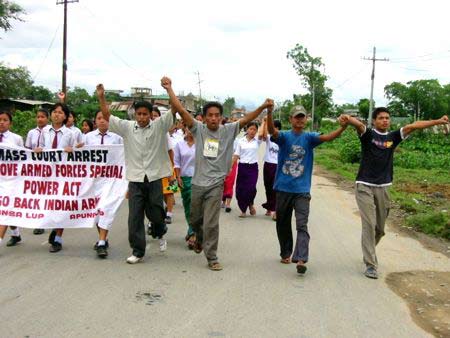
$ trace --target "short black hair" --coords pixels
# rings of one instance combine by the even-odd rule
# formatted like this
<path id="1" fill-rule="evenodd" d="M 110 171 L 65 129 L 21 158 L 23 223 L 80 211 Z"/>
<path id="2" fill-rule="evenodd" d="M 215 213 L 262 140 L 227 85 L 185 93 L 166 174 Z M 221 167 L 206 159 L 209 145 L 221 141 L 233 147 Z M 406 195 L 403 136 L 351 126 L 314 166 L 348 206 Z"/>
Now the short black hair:
<path id="1" fill-rule="evenodd" d="M 64 113 L 66 118 L 65 119 L 63 122 L 63 124 L 66 124 L 68 120 L 70 114 L 70 110 L 68 106 L 66 104 L 58 102 L 59 103 L 54 104 L 54 106 L 52 108 L 52 112 L 58 108 L 60 106 Z"/>
<path id="2" fill-rule="evenodd" d="M 135 111 L 139 109 L 140 108 L 144 108 L 148 109 L 148 110 L 150 114 L 153 110 L 153 107 L 151 103 L 147 101 L 138 101 L 134 103 L 134 107 Z"/>
<path id="3" fill-rule="evenodd" d="M 12 120 L 12 114 L 8 111 L 0 111 L 0 115 L 4 115 L 3 114 L 7 115 L 10 122 L 11 124 Z"/>
<path id="4" fill-rule="evenodd" d="M 247 129 L 253 126 L 257 128 L 255 129 L 258 129 L 258 123 L 256 121 L 253 121 L 249 122 L 246 126 L 246 130 L 249 130 Z"/>
<path id="5" fill-rule="evenodd" d="M 39 113 L 43 113 L 48 119 L 49 117 L 49 113 L 47 109 L 43 108 L 39 108 L 36 112 L 36 116 Z"/>
<path id="6" fill-rule="evenodd" d="M 93 131 L 94 130 L 94 126 L 93 122 L 89 119 L 85 119 L 82 121 L 82 125 L 85 121 L 87 123 L 90 129 L 90 131 Z"/>
<path id="7" fill-rule="evenodd" d="M 282 129 L 282 125 L 280 121 L 281 120 L 274 120 L 273 122 L 274 126 L 280 130 Z"/>
<path id="8" fill-rule="evenodd" d="M 390 111 L 385 107 L 378 107 L 374 109 L 372 113 L 372 119 L 376 119 L 379 114 L 384 112 L 385 113 L 389 113 L 387 114 L 391 115 Z"/>
<path id="9" fill-rule="evenodd" d="M 202 115 L 206 116 L 207 110 L 210 108 L 215 107 L 219 109 L 221 116 L 223 113 L 223 106 L 219 102 L 211 101 L 212 102 L 207 102 L 203 107 L 202 111 Z"/>
<path id="10" fill-rule="evenodd" d="M 161 113 L 158 107 L 157 106 L 153 106 L 152 111 L 152 112 L 156 112 L 160 117 L 161 115 Z"/>

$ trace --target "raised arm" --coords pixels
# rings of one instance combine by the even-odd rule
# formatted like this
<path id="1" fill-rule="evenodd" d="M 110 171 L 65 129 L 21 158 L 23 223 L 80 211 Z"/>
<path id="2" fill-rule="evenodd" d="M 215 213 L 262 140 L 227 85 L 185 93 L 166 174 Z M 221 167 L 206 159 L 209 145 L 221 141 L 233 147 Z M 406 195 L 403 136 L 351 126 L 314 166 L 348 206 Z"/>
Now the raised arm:
<path id="1" fill-rule="evenodd" d="M 333 140 L 340 136 L 342 133 L 347 127 L 347 125 L 342 125 L 342 123 L 338 129 L 327 134 L 321 135 L 319 137 L 320 141 L 324 142 L 328 142 Z"/>
<path id="2" fill-rule="evenodd" d="M 161 85 L 167 92 L 170 98 L 170 102 L 173 108 L 172 111 L 174 115 L 177 111 L 181 116 L 181 117 L 188 128 L 192 127 L 194 123 L 194 120 L 190 113 L 184 108 L 178 98 L 173 91 L 171 79 L 167 77 L 163 77 L 161 80 Z"/>
<path id="3" fill-rule="evenodd" d="M 64 92 L 59 92 L 57 95 L 59 99 L 60 103 L 65 103 L 66 95 Z"/>
<path id="4" fill-rule="evenodd" d="M 437 125 L 444 125 L 449 123 L 449 117 L 445 115 L 440 118 L 440 119 L 425 121 L 417 121 L 411 124 L 406 125 L 402 128 L 403 136 L 405 137 L 415 130 L 424 129 Z"/>
<path id="5" fill-rule="evenodd" d="M 247 114 L 239 120 L 240 128 L 242 128 L 257 117 L 262 113 L 264 109 L 271 107 L 272 107 L 273 110 L 274 102 L 272 99 L 266 99 L 264 103 L 254 111 Z"/>
<path id="6" fill-rule="evenodd" d="M 275 140 L 278 136 L 279 132 L 274 126 L 272 113 L 273 111 L 273 106 L 272 106 L 268 108 L 267 113 L 267 119 L 266 121 L 268 134 L 270 134 Z"/>
<path id="7" fill-rule="evenodd" d="M 105 97 L 105 92 L 103 84 L 98 84 L 96 88 L 98 98 L 100 106 L 101 111 L 103 116 L 105 120 L 109 122 L 110 114 L 111 116 L 109 109 L 108 109 Z"/>
<path id="8" fill-rule="evenodd" d="M 365 132 L 366 128 L 366 126 L 359 120 L 351 116 L 346 114 L 343 114 L 339 116 L 338 120 L 341 125 L 341 126 L 346 125 L 350 125 L 354 127 L 359 135 L 361 135 Z"/>
<path id="9" fill-rule="evenodd" d="M 265 141 L 267 138 L 267 118 L 265 117 L 260 127 L 259 126 L 258 135 L 258 139 L 263 140 Z"/>

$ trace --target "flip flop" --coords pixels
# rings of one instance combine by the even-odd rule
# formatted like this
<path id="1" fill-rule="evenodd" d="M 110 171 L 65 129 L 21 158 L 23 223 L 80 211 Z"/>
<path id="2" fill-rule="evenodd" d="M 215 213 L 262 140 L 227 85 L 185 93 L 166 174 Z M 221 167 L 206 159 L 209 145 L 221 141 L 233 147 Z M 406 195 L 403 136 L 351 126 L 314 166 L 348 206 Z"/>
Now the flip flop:
<path id="1" fill-rule="evenodd" d="M 291 262 L 290 257 L 286 257 L 288 258 L 282 258 L 280 261 L 280 263 L 285 264 L 290 264 Z"/>
<path id="2" fill-rule="evenodd" d="M 200 254 L 201 253 L 203 249 L 202 244 L 201 244 L 197 242 L 195 242 L 193 248 L 194 252 L 198 254 Z"/>

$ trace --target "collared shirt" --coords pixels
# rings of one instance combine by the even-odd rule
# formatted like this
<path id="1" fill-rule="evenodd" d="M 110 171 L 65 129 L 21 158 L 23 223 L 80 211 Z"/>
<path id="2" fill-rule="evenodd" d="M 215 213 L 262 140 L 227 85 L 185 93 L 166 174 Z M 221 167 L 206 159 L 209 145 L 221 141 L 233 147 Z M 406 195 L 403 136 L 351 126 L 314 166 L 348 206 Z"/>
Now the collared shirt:
<path id="1" fill-rule="evenodd" d="M 195 144 L 190 145 L 184 140 L 176 144 L 174 151 L 174 168 L 180 168 L 180 176 L 187 177 L 193 177 L 195 168 Z"/>
<path id="2" fill-rule="evenodd" d="M 237 146 L 234 155 L 239 156 L 239 162 L 249 164 L 258 163 L 258 153 L 259 145 L 261 144 L 261 140 L 260 140 L 255 137 L 249 140 L 248 141 L 247 136 L 245 136 L 238 140 Z"/>
<path id="3" fill-rule="evenodd" d="M 33 129 L 28 132 L 25 144 L 25 147 L 30 149 L 34 149 L 40 146 L 41 142 L 41 139 L 42 141 L 44 136 L 43 136 L 45 131 L 48 131 L 51 126 L 47 125 L 41 129 L 37 127 Z"/>
<path id="4" fill-rule="evenodd" d="M 165 177 L 171 176 L 172 172 L 168 151 L 167 138 L 166 134 L 174 122 L 174 115 L 169 111 L 160 118 L 150 122 L 146 127 L 139 127 L 136 121 L 123 120 L 114 116 L 110 116 L 109 123 L 109 129 L 114 132 L 123 137 L 124 148 L 125 152 L 126 174 L 128 180 L 132 182 L 144 182 L 145 175 L 150 182 Z"/>
<path id="5" fill-rule="evenodd" d="M 73 133 L 75 141 L 75 144 L 78 144 L 83 142 L 83 140 L 82 133 L 80 129 L 74 125 L 71 125 L 73 126 L 67 128 Z"/>
<path id="6" fill-rule="evenodd" d="M 102 134 L 99 130 L 95 130 L 90 132 L 85 135 L 85 145 L 101 145 L 102 135 Z M 103 144 L 107 145 L 118 144 L 123 144 L 123 140 L 121 136 L 108 130 L 104 135 L 103 138 Z"/>
<path id="7" fill-rule="evenodd" d="M 2 141 L 2 143 L 5 143 L 19 146 L 23 147 L 24 145 L 22 137 L 20 135 L 13 133 L 8 130 L 3 133 L 0 133 L 1 134 L 3 134 Z"/>
<path id="8" fill-rule="evenodd" d="M 47 131 L 44 132 L 44 136 L 41 142 L 40 146 L 46 149 L 53 149 L 53 141 L 57 132 L 57 149 L 62 149 L 68 147 L 74 147 L 77 143 L 73 134 L 70 129 L 69 129 L 63 125 L 59 130 L 55 130 L 52 125 Z"/>

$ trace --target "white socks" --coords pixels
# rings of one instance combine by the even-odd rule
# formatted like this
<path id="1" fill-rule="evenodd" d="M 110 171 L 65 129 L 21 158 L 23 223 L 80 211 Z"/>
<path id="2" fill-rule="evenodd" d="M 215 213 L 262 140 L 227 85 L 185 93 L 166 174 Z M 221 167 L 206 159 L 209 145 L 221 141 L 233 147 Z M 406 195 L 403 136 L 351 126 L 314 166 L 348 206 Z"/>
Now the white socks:
<path id="1" fill-rule="evenodd" d="M 105 246 L 106 245 L 106 241 L 104 240 L 99 240 L 98 242 L 98 246 Z"/>
<path id="2" fill-rule="evenodd" d="M 19 228 L 14 228 L 16 229 L 10 229 L 11 233 L 11 235 L 16 237 L 20 236 L 20 232 Z"/>

